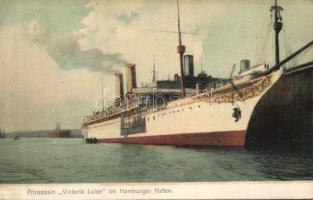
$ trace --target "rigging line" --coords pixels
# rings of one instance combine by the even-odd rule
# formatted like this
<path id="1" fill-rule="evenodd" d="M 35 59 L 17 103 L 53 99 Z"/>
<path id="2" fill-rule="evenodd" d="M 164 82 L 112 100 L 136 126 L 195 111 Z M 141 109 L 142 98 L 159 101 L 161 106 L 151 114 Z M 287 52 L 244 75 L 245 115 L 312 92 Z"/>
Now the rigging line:
<path id="1" fill-rule="evenodd" d="M 272 32 L 271 29 L 271 22 L 267 28 L 267 33 L 264 43 L 263 41 L 263 45 L 261 51 L 262 51 L 261 54 L 262 58 L 261 56 L 260 61 L 263 57 L 263 61 L 265 64 L 265 53 L 266 45 L 268 44 L 269 38 Z"/>
<path id="2" fill-rule="evenodd" d="M 232 86 L 236 91 L 239 95 L 245 105 L 245 103 L 244 98 L 242 94 L 236 85 L 234 84 L 232 76 L 233 76 L 233 73 L 236 65 L 234 64 L 232 68 L 230 79 L 230 82 Z M 236 104 L 239 108 L 239 105 L 237 103 Z M 235 104 L 235 99 L 234 102 Z"/>
<path id="3" fill-rule="evenodd" d="M 291 50 L 289 43 L 290 39 L 287 34 L 285 27 L 285 25 L 282 30 L 283 30 L 283 36 L 285 40 L 285 44 L 288 50 Z"/>
<path id="4" fill-rule="evenodd" d="M 275 42 L 272 42 L 271 45 L 271 52 L 274 52 L 274 47 L 275 49 L 274 45 L 275 47 Z M 275 41 L 275 34 L 272 34 L 272 36 L 271 41 Z M 275 57 L 276 56 L 272 57 L 274 63 L 275 61 Z"/>
<path id="5" fill-rule="evenodd" d="M 245 101 L 243 95 L 235 84 L 234 83 L 232 78 L 230 82 L 232 86 L 236 91 L 239 95 L 245 105 Z"/>
<path id="6" fill-rule="evenodd" d="M 284 35 L 286 38 L 286 43 L 288 52 L 287 52 L 289 55 L 292 54 L 293 51 L 292 50 L 289 44 L 289 42 L 287 42 L 287 40 L 290 41 L 290 38 L 289 38 L 287 33 L 285 27 L 283 27 L 283 33 L 286 35 Z M 291 60 L 291 62 L 295 67 L 298 63 L 298 59 L 299 58 L 295 57 Z"/>
<path id="7" fill-rule="evenodd" d="M 265 57 L 261 55 L 263 55 L 263 52 L 265 48 L 266 42 L 270 33 L 271 22 L 269 22 L 267 26 L 262 35 L 266 37 L 262 37 L 261 41 L 260 39 L 259 41 L 259 45 L 258 43 L 257 48 L 255 52 L 255 57 L 258 63 L 260 61 L 261 63 L 261 57 Z"/>
<path id="8" fill-rule="evenodd" d="M 268 36 L 269 34 L 270 36 L 271 31 L 272 23 L 271 19 L 270 19 L 265 30 L 266 36 L 264 39 L 265 39 L 265 41 Z"/>
<path id="9" fill-rule="evenodd" d="M 282 33 L 283 37 L 283 38 L 285 53 L 285 57 L 289 56 L 288 55 L 288 52 L 286 38 L 284 31 L 283 34 Z M 286 68 L 291 67 L 289 65 L 291 64 L 287 63 L 285 67 Z"/>
<path id="10" fill-rule="evenodd" d="M 282 36 L 283 34 L 283 39 L 284 43 L 285 51 L 286 56 L 288 56 L 289 51 L 289 47 L 287 39 L 287 35 L 285 30 L 283 27 L 283 32 Z"/>
<path id="11" fill-rule="evenodd" d="M 261 35 L 260 38 L 260 40 L 258 40 L 255 51 L 255 59 L 257 56 L 259 48 L 262 43 L 261 42 L 263 38 L 262 36 L 266 33 L 265 31 L 267 30 L 264 30 Z M 266 22 L 261 23 L 263 24 Z"/>
<path id="12" fill-rule="evenodd" d="M 286 57 L 291 54 L 292 54 L 292 51 L 289 45 L 288 41 L 288 37 L 285 29 L 283 29 L 283 35 L 285 50 Z M 297 64 L 297 59 L 295 56 L 294 58 L 290 60 L 291 61 L 286 64 L 286 68 L 291 68 L 292 66 L 296 66 Z"/>
<path id="13" fill-rule="evenodd" d="M 271 22 L 270 22 L 267 27 L 266 31 L 266 35 L 265 36 L 261 42 L 262 42 L 260 46 L 261 47 L 258 52 L 259 53 L 258 62 L 261 63 L 262 61 L 265 62 L 265 50 L 266 46 L 268 43 L 268 39 L 271 33 Z"/>

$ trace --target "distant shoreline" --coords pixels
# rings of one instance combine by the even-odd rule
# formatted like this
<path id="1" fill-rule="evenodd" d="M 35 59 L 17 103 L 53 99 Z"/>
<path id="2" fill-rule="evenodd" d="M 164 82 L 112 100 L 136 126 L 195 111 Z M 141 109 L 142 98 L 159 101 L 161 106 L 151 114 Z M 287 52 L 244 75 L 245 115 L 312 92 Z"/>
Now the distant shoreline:
<path id="1" fill-rule="evenodd" d="M 49 137 L 48 134 L 55 131 L 56 130 L 37 130 L 33 131 L 15 131 L 6 133 L 6 137 L 9 138 L 14 138 L 15 136 L 24 137 L 43 137 L 43 138 L 47 137 L 47 138 Z M 82 138 L 81 133 L 81 129 L 70 129 L 71 133 L 70 139 L 71 138 Z"/>

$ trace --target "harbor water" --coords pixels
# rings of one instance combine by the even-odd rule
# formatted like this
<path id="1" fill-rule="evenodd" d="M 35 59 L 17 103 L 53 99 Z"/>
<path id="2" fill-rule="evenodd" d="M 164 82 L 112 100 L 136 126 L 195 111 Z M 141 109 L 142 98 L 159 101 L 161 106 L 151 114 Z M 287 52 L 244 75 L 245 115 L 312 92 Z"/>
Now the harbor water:
<path id="1" fill-rule="evenodd" d="M 113 182 L 175 182 L 220 181 L 252 181 L 299 180 L 313 180 L 313 147 L 264 149 L 249 150 L 242 148 L 202 148 L 182 147 L 139 145 L 107 144 L 85 144 L 82 139 L 37 138 L 21 138 L 17 140 L 8 138 L 0 140 L 0 183 L 71 183 L 75 182 L 82 183 Z"/>

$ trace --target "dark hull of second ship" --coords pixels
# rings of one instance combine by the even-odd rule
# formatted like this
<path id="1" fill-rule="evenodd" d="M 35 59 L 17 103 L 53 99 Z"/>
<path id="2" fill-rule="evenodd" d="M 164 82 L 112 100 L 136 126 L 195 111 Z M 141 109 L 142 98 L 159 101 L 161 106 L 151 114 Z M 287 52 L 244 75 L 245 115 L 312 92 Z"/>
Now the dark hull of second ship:
<path id="1" fill-rule="evenodd" d="M 246 138 L 246 146 L 253 147 L 268 145 L 276 146 L 285 145 L 294 145 L 313 144 L 313 64 L 310 65 L 296 68 L 292 70 L 287 71 L 275 85 L 271 89 L 266 95 L 264 95 L 256 106 L 252 116 L 251 117 L 248 128 Z"/>

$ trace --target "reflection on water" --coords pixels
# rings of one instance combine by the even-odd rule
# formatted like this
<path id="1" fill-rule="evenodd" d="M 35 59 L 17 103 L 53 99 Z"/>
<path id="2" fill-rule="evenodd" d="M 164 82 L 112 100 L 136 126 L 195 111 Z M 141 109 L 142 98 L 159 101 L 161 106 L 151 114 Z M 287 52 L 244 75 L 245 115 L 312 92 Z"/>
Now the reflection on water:
<path id="1" fill-rule="evenodd" d="M 248 150 L 241 148 L 206 148 L 136 145 L 108 144 L 86 144 L 80 139 L 34 138 L 21 138 L 20 140 L 0 139 L 0 183 L 46 183 L 57 182 L 61 183 L 70 182 L 154 182 L 193 181 L 247 181 L 270 180 L 313 180 L 313 147 L 273 149 L 268 148 Z"/>

